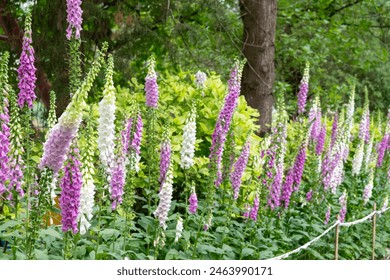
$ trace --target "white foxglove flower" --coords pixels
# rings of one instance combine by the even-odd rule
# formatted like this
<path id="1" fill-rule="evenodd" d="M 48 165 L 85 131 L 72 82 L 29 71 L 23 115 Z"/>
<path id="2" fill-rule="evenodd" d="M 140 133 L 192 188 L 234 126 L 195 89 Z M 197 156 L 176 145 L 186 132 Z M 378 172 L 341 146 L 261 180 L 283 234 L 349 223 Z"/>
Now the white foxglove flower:
<path id="1" fill-rule="evenodd" d="M 365 187 L 363 192 L 363 196 L 364 204 L 366 204 L 371 197 L 372 195 L 373 184 L 374 178 L 374 169 L 371 169 L 369 180 L 368 184 Z"/>
<path id="2" fill-rule="evenodd" d="M 372 155 L 372 151 L 373 147 L 374 137 L 371 137 L 369 144 L 366 147 L 366 149 L 364 159 L 364 164 L 367 169 L 368 167 L 368 166 L 371 160 Z"/>
<path id="3" fill-rule="evenodd" d="M 100 152 L 100 159 L 103 165 L 107 170 L 109 175 L 113 164 L 114 154 L 115 127 L 115 123 L 114 125 L 116 105 L 115 107 L 115 88 L 113 82 L 113 60 L 110 55 L 108 63 L 108 68 L 106 74 L 106 81 L 105 86 L 103 92 L 103 98 L 99 104 L 99 114 L 100 112 L 98 131 L 98 148 Z"/>
<path id="4" fill-rule="evenodd" d="M 381 211 L 385 211 L 387 209 L 388 205 L 388 196 L 386 196 L 383 203 L 381 210 Z"/>
<path id="5" fill-rule="evenodd" d="M 179 217 L 177 221 L 176 230 L 175 242 L 179 242 L 178 241 L 182 235 L 183 227 L 183 221 L 181 217 Z"/>
<path id="6" fill-rule="evenodd" d="M 356 175 L 360 174 L 361 169 L 364 155 L 364 140 L 361 140 L 358 145 L 353 161 L 352 168 L 352 175 Z"/>
<path id="7" fill-rule="evenodd" d="M 88 222 L 92 219 L 93 215 L 94 198 L 95 192 L 95 187 L 92 175 L 94 174 L 93 168 L 92 161 L 89 162 L 85 162 L 82 166 L 82 170 L 83 182 L 82 187 L 80 193 L 80 204 L 79 211 L 78 220 L 80 224 L 80 233 L 84 235 L 89 228 L 91 224 Z"/>
<path id="8" fill-rule="evenodd" d="M 192 110 L 185 126 L 183 130 L 183 140 L 180 155 L 181 153 L 181 160 L 180 164 L 183 169 L 188 169 L 192 166 L 194 162 L 193 160 L 195 151 L 196 131 L 196 115 L 195 110 Z"/>
<path id="9" fill-rule="evenodd" d="M 198 71 L 195 75 L 195 82 L 198 88 L 204 88 L 205 86 L 205 84 L 207 77 L 205 73 L 201 71 Z"/>
<path id="10" fill-rule="evenodd" d="M 160 192 L 159 193 L 159 197 L 160 201 L 158 206 L 154 213 L 152 214 L 157 218 L 158 218 L 160 226 L 165 230 L 167 228 L 166 221 L 168 217 L 168 214 L 171 204 L 173 188 L 173 171 L 172 164 L 170 164 L 164 181 Z"/>

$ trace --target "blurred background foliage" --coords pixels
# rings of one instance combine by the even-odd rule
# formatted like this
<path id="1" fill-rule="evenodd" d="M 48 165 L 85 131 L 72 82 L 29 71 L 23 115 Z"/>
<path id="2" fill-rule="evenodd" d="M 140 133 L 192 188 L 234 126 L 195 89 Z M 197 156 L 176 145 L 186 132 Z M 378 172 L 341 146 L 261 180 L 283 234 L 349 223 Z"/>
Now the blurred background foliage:
<path id="1" fill-rule="evenodd" d="M 305 60 L 311 62 L 310 99 L 315 93 L 321 96 L 323 107 L 333 110 L 338 109 L 348 91 L 348 82 L 353 81 L 357 84 L 357 105 L 361 106 L 363 102 L 363 86 L 367 86 L 370 94 L 371 109 L 386 111 L 390 103 L 390 66 L 389 59 L 390 37 L 390 1 L 382 0 L 322 0 L 316 1 L 302 0 L 294 1 L 280 0 L 277 4 L 277 30 L 275 46 L 276 81 L 274 91 L 284 91 L 287 95 L 287 108 L 291 115 L 295 113 L 296 100 L 295 96 L 302 76 Z M 93 58 L 97 48 L 104 41 L 108 41 L 115 58 L 116 76 L 116 84 L 125 87 L 129 86 L 129 81 L 135 77 L 141 84 L 146 74 L 145 61 L 152 53 L 157 57 L 157 72 L 167 71 L 178 74 L 181 70 L 194 72 L 201 70 L 211 73 L 216 72 L 226 80 L 234 57 L 240 57 L 243 41 L 242 26 L 237 0 L 184 0 L 180 1 L 160 0 L 108 0 L 104 1 L 92 0 L 84 0 L 82 5 L 83 13 L 82 49 L 83 57 L 83 65 L 88 65 Z M 66 21 L 66 0 L 1 0 L 0 4 L 1 14 L 0 35 L 0 52 L 13 48 L 13 61 L 17 60 L 19 53 L 17 41 L 21 39 L 15 26 L 23 27 L 24 10 L 31 7 L 33 14 L 33 35 L 34 45 L 37 55 L 37 65 L 42 71 L 45 78 L 39 77 L 38 93 L 46 105 L 48 100 L 48 87 L 57 92 L 59 113 L 63 110 L 69 100 L 67 58 L 67 42 L 65 37 Z M 94 92 L 99 92 L 103 81 L 101 77 Z M 15 35 L 10 36 L 10 30 L 14 31 Z"/>

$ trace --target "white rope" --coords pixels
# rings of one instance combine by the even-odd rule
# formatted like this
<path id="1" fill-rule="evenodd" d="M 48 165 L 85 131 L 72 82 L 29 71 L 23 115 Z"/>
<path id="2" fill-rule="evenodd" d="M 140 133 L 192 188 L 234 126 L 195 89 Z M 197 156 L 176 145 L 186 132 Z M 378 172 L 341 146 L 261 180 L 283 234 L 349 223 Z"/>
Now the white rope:
<path id="1" fill-rule="evenodd" d="M 381 214 L 389 210 L 390 208 L 390 207 L 387 208 L 382 210 L 376 211 L 374 211 L 368 215 L 362 218 L 361 219 L 346 223 L 340 223 L 340 221 L 337 221 L 331 226 L 327 229 L 321 234 L 312 240 L 297 248 L 296 249 L 279 256 L 272 258 L 266 260 L 280 260 L 289 257 L 289 256 L 309 247 L 311 244 L 317 241 L 331 230 L 338 225 L 341 226 L 345 226 L 347 227 L 361 223 L 369 219 L 376 214 L 380 215 Z"/>

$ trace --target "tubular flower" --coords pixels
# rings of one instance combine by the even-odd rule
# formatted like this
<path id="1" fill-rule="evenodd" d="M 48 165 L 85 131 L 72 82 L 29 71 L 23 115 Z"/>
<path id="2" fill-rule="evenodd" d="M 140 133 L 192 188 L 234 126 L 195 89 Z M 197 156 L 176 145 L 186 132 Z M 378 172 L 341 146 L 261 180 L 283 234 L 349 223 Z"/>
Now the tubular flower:
<path id="1" fill-rule="evenodd" d="M 366 204 L 371 197 L 372 196 L 372 192 L 374 179 L 374 169 L 371 169 L 369 178 L 369 182 L 368 183 L 365 187 L 363 192 L 363 196 L 364 204 Z"/>
<path id="2" fill-rule="evenodd" d="M 137 121 L 134 133 L 134 135 L 131 142 L 131 148 L 135 153 L 138 157 L 140 154 L 141 142 L 142 138 L 143 124 L 141 113 L 142 112 L 138 112 Z"/>
<path id="3" fill-rule="evenodd" d="M 370 136 L 370 116 L 369 105 L 368 92 L 366 87 L 365 89 L 365 102 L 363 112 L 359 129 L 359 137 L 367 143 L 369 142 Z"/>
<path id="4" fill-rule="evenodd" d="M 111 188 L 111 197 L 112 203 L 111 207 L 113 211 L 114 210 L 122 203 L 122 198 L 124 190 L 125 180 L 126 174 L 125 161 L 123 157 L 119 156 L 117 160 L 115 162 L 111 172 L 111 178 L 110 182 Z"/>
<path id="5" fill-rule="evenodd" d="M 298 153 L 293 167 L 294 171 L 293 175 L 294 185 L 294 191 L 298 191 L 301 181 L 305 163 L 306 159 L 306 141 L 301 147 Z"/>
<path id="6" fill-rule="evenodd" d="M 8 163 L 9 159 L 8 155 L 10 148 L 10 131 L 9 124 L 10 120 L 9 115 L 8 87 L 7 83 L 8 81 L 8 65 L 9 53 L 7 52 L 1 57 L 0 68 L 0 99 L 2 106 L 0 106 L 0 196 L 6 191 L 6 187 L 5 183 L 8 179 L 9 173 L 9 168 Z"/>
<path id="7" fill-rule="evenodd" d="M 122 153 L 123 155 L 127 155 L 129 153 L 130 143 L 132 142 L 131 131 L 132 133 L 133 117 L 132 119 L 131 117 L 126 120 L 125 119 L 124 128 L 121 133 L 122 139 Z"/>
<path id="8" fill-rule="evenodd" d="M 331 211 L 331 207 L 329 205 L 326 213 L 325 218 L 324 225 L 325 223 L 325 225 L 329 223 Z"/>
<path id="9" fill-rule="evenodd" d="M 166 129 L 164 133 L 163 140 L 160 151 L 160 173 L 159 182 L 161 183 L 161 187 L 165 180 L 169 167 L 171 159 L 171 146 L 168 134 L 168 129 Z"/>
<path id="10" fill-rule="evenodd" d="M 107 49 L 107 45 L 104 45 L 102 49 L 98 54 L 98 58 L 93 64 L 87 76 L 78 91 L 73 95 L 72 99 L 54 127 L 50 131 L 44 146 L 44 152 L 39 165 L 40 170 L 47 167 L 57 173 L 61 168 L 66 158 L 72 140 L 77 134 L 82 118 L 83 111 L 86 107 L 86 99 L 95 78 L 100 70 L 101 64 L 104 58 L 104 54 Z"/>
<path id="11" fill-rule="evenodd" d="M 317 96 L 314 101 L 312 108 L 310 109 L 309 116 L 309 123 L 311 123 L 310 130 L 310 137 L 315 141 L 317 141 L 318 138 L 320 133 L 321 127 L 321 115 L 322 117 L 321 111 L 319 97 Z"/>
<path id="12" fill-rule="evenodd" d="M 189 169 L 193 164 L 193 160 L 195 151 L 196 131 L 196 114 L 195 107 L 193 107 L 193 108 L 188 119 L 186 124 L 183 130 L 183 138 L 181 150 L 180 155 L 181 153 L 181 160 L 180 164 L 183 169 Z"/>
<path id="13" fill-rule="evenodd" d="M 292 167 L 287 173 L 287 175 L 284 183 L 282 189 L 282 193 L 281 200 L 282 202 L 283 200 L 285 209 L 287 209 L 289 205 L 291 196 L 293 191 L 294 175 L 294 170 Z"/>
<path id="14" fill-rule="evenodd" d="M 50 107 L 47 122 L 49 131 L 54 125 L 55 125 L 57 121 L 56 112 L 56 95 L 54 91 L 51 91 L 50 94 Z"/>
<path id="15" fill-rule="evenodd" d="M 321 155 L 324 149 L 325 140 L 326 134 L 326 128 L 325 124 L 323 125 L 322 126 L 320 132 L 318 136 L 316 148 L 316 155 L 319 156 Z"/>
<path id="16" fill-rule="evenodd" d="M 313 191 L 311 189 L 310 191 L 306 193 L 306 201 L 308 202 L 312 200 L 313 195 Z"/>
<path id="17" fill-rule="evenodd" d="M 353 161 L 352 168 L 352 173 L 353 175 L 357 175 L 360 174 L 361 169 L 363 161 L 364 153 L 364 140 L 361 140 L 358 145 Z"/>
<path id="18" fill-rule="evenodd" d="M 249 141 L 247 141 L 241 153 L 241 154 L 234 165 L 234 169 L 230 176 L 230 181 L 231 181 L 234 193 L 234 199 L 236 200 L 238 197 L 239 191 L 241 184 L 241 180 L 247 164 L 249 156 L 250 149 L 250 145 Z"/>
<path id="19" fill-rule="evenodd" d="M 364 164 L 366 168 L 367 168 L 371 160 L 372 155 L 372 151 L 373 147 L 374 137 L 371 137 L 370 140 L 369 144 L 366 147 L 364 158 Z"/>
<path id="20" fill-rule="evenodd" d="M 91 136 L 93 132 L 91 127 L 88 127 L 87 134 L 86 145 L 83 150 L 85 151 L 82 155 L 82 164 L 81 169 L 83 181 L 81 190 L 80 195 L 80 206 L 79 210 L 78 221 L 80 225 L 80 233 L 85 234 L 90 226 L 89 222 L 93 216 L 93 211 L 95 190 L 95 186 L 93 176 L 95 173 L 93 162 L 94 150 L 94 142 Z M 92 126 L 89 122 L 87 126 Z"/>
<path id="21" fill-rule="evenodd" d="M 173 242 L 178 242 L 178 241 L 182 235 L 183 227 L 183 220 L 180 216 L 177 221 L 176 230 L 175 241 Z"/>
<path id="22" fill-rule="evenodd" d="M 208 231 L 210 228 L 212 224 L 212 222 L 213 216 L 211 212 L 210 212 L 207 217 L 206 222 L 204 225 L 203 229 L 204 231 Z"/>
<path id="23" fill-rule="evenodd" d="M 148 73 L 145 79 L 145 84 L 146 102 L 146 106 L 153 108 L 157 108 L 158 106 L 159 93 L 158 90 L 157 77 L 156 73 L 154 69 L 155 65 L 155 60 L 153 56 L 151 56 L 148 61 Z"/>
<path id="24" fill-rule="evenodd" d="M 159 204 L 157 208 L 154 213 L 153 213 L 156 218 L 158 218 L 160 226 L 165 230 L 167 228 L 166 221 L 168 217 L 168 214 L 171 204 L 173 188 L 173 169 L 172 164 L 169 164 L 169 167 L 164 181 L 162 185 L 161 191 L 159 193 L 159 200 L 160 198 Z"/>
<path id="25" fill-rule="evenodd" d="M 11 118 L 10 119 L 10 143 L 9 166 L 9 188 L 8 190 L 10 194 L 8 199 L 12 199 L 12 189 L 16 190 L 20 196 L 24 196 L 24 192 L 22 188 L 23 180 L 23 171 L 25 167 L 23 157 L 24 150 L 22 144 L 22 129 L 20 117 L 20 109 L 16 103 L 16 97 L 12 92 L 10 95 Z"/>
<path id="26" fill-rule="evenodd" d="M 268 201 L 268 205 L 273 209 L 280 206 L 281 198 L 281 192 L 283 176 L 283 164 L 279 164 L 276 168 L 276 174 L 272 184 Z"/>
<path id="27" fill-rule="evenodd" d="M 198 204 L 197 195 L 195 191 L 195 187 L 192 187 L 191 194 L 188 201 L 189 201 L 189 206 L 188 210 L 190 214 L 195 214 L 197 210 L 198 206 Z"/>
<path id="28" fill-rule="evenodd" d="M 83 10 L 82 12 L 81 6 L 82 0 L 67 0 L 67 18 L 68 26 L 66 32 L 66 37 L 69 41 L 70 40 L 74 31 L 74 35 L 76 39 L 80 39 L 80 32 L 82 28 L 81 26 L 82 22 L 82 16 Z"/>
<path id="29" fill-rule="evenodd" d="M 61 181 L 61 192 L 60 203 L 62 219 L 62 231 L 65 232 L 71 229 L 74 234 L 78 232 L 78 228 L 77 219 L 79 214 L 80 198 L 80 192 L 82 185 L 82 175 L 80 169 L 79 152 L 77 148 L 72 148 L 69 155 L 69 159 L 64 171 L 64 176 Z"/>
<path id="30" fill-rule="evenodd" d="M 341 224 L 342 223 L 344 222 L 347 210 L 347 195 L 345 191 L 340 197 L 339 199 L 339 203 L 341 207 L 338 218 Z"/>
<path id="31" fill-rule="evenodd" d="M 272 144 L 268 150 L 269 158 L 267 165 L 267 177 L 273 180 L 270 186 L 270 190 L 267 203 L 273 209 L 280 206 L 281 200 L 282 183 L 283 179 L 284 167 L 284 159 L 286 151 L 287 124 L 285 120 L 283 106 L 281 106 L 273 124 L 271 139 Z M 275 175 L 271 172 L 275 169 Z"/>
<path id="32" fill-rule="evenodd" d="M 307 61 L 305 68 L 303 77 L 300 83 L 298 97 L 298 113 L 300 114 L 304 112 L 309 88 L 309 77 L 310 65 Z"/>
<path id="33" fill-rule="evenodd" d="M 219 114 L 214 131 L 212 135 L 212 144 L 210 150 L 210 154 L 209 159 L 212 166 L 216 168 L 217 180 L 216 178 L 215 185 L 218 187 L 222 181 L 221 163 L 224 146 L 230 126 L 233 114 L 235 109 L 237 105 L 237 101 L 240 93 L 241 85 L 241 76 L 243 65 L 244 64 L 236 62 L 234 67 L 230 74 L 229 85 L 229 91 L 225 98 L 224 105 Z"/>
<path id="34" fill-rule="evenodd" d="M 195 82 L 198 88 L 204 89 L 203 88 L 205 87 L 205 83 L 207 79 L 207 77 L 205 73 L 201 71 L 198 71 L 195 75 Z"/>
<path id="35" fill-rule="evenodd" d="M 253 207 L 250 209 L 249 218 L 253 220 L 253 221 L 257 221 L 257 217 L 259 208 L 259 197 L 257 193 L 254 200 L 254 202 Z"/>
<path id="36" fill-rule="evenodd" d="M 388 134 L 384 135 L 381 141 L 378 146 L 377 153 L 378 151 L 377 167 L 381 167 L 382 166 L 384 157 L 386 152 L 390 147 L 390 133 L 386 133 Z"/>
<path id="37" fill-rule="evenodd" d="M 18 106 L 23 109 L 25 102 L 31 110 L 33 102 L 36 98 L 35 91 L 36 73 L 36 69 L 34 65 L 35 58 L 34 57 L 35 52 L 32 46 L 31 13 L 26 16 L 26 23 L 25 30 L 23 38 L 22 51 L 20 58 L 20 64 L 18 70 L 18 79 L 19 81 L 18 86 L 20 91 L 18 98 Z"/>
<path id="38" fill-rule="evenodd" d="M 99 104 L 99 109 L 100 117 L 99 115 L 98 138 L 98 146 L 100 153 L 100 159 L 104 167 L 107 168 L 108 174 L 110 174 L 113 163 L 114 157 L 114 149 L 115 145 L 114 141 L 115 135 L 115 112 L 116 108 L 115 103 L 116 100 L 115 95 L 116 92 L 113 81 L 113 72 L 114 64 L 112 55 L 110 55 L 108 59 L 108 65 L 106 75 L 106 79 L 104 88 L 103 93 L 103 98 Z"/>

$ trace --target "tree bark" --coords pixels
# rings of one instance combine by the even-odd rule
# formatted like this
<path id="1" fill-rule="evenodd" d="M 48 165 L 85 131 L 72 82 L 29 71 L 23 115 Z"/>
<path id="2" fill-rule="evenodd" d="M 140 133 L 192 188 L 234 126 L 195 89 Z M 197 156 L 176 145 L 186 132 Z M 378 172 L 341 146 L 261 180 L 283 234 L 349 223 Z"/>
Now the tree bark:
<path id="1" fill-rule="evenodd" d="M 260 129 L 259 134 L 263 135 L 270 130 L 270 126 L 272 119 L 272 108 L 274 101 L 272 91 L 275 78 L 274 59 L 274 44 L 276 25 L 276 0 L 239 0 L 242 21 L 244 29 L 243 36 L 243 53 L 247 60 L 247 62 L 244 68 L 242 78 L 242 91 L 249 105 L 259 111 L 260 115 L 259 121 Z"/>

